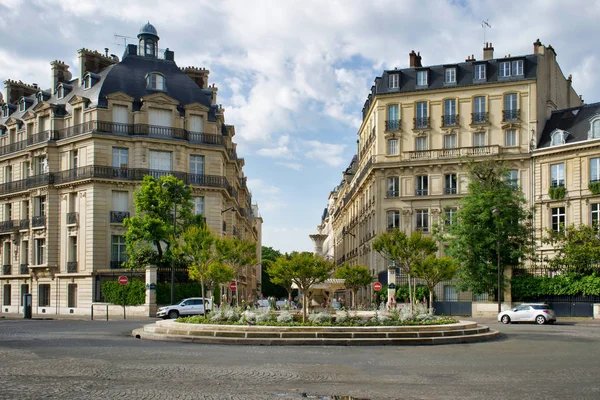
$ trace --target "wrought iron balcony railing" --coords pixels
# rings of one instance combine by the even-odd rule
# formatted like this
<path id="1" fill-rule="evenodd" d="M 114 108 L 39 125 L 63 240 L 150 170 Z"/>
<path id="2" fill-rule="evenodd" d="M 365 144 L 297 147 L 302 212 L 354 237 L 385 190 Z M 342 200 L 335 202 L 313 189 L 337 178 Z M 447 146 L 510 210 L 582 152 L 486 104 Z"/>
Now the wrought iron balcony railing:
<path id="1" fill-rule="evenodd" d="M 444 115 L 442 121 L 444 127 L 449 127 L 456 126 L 458 125 L 459 117 L 456 113 L 455 115 Z"/>
<path id="2" fill-rule="evenodd" d="M 399 190 L 388 190 L 387 193 L 387 197 L 399 197 Z"/>
<path id="3" fill-rule="evenodd" d="M 472 113 L 472 124 L 483 124 L 488 122 L 488 113 L 486 112 L 480 112 L 478 113 Z"/>
<path id="4" fill-rule="evenodd" d="M 29 264 L 20 264 L 20 274 L 24 275 L 29 274 Z"/>
<path id="5" fill-rule="evenodd" d="M 67 273 L 77 273 L 78 271 L 78 262 L 76 261 L 70 261 L 68 262 L 67 263 Z"/>
<path id="6" fill-rule="evenodd" d="M 66 218 L 67 216 L 67 225 L 76 225 L 78 222 L 78 212 L 70 212 L 72 213 L 67 213 Z"/>
<path id="7" fill-rule="evenodd" d="M 500 146 L 496 145 L 490 145 L 492 146 L 469 147 L 465 147 L 449 149 L 422 150 L 418 151 L 411 151 L 403 153 L 403 158 L 409 160 L 434 159 L 441 159 L 454 158 L 468 156 L 491 155 L 495 155 L 500 154 Z"/>
<path id="8" fill-rule="evenodd" d="M 561 187 L 565 187 L 565 182 L 563 181 L 552 181 L 550 187 L 552 188 Z"/>
<path id="9" fill-rule="evenodd" d="M 415 195 L 418 196 L 427 196 L 428 194 L 428 189 L 416 189 L 415 191 Z"/>
<path id="10" fill-rule="evenodd" d="M 32 218 L 31 227 L 34 228 L 41 227 L 45 227 L 46 225 L 46 217 L 44 216 L 35 216 L 33 217 Z"/>
<path id="11" fill-rule="evenodd" d="M 13 231 L 15 226 L 14 221 L 10 220 L 6 221 L 1 221 L 0 224 L 0 232 L 4 233 L 7 232 L 11 232 Z"/>
<path id="12" fill-rule="evenodd" d="M 444 194 L 456 194 L 457 192 L 457 188 L 455 187 L 449 187 L 451 188 L 446 187 L 445 189 L 444 187 Z"/>
<path id="13" fill-rule="evenodd" d="M 425 117 L 423 118 L 414 118 L 414 129 L 425 129 L 430 127 L 430 121 L 429 117 Z"/>
<path id="14" fill-rule="evenodd" d="M 3 265 L 2 271 L 3 273 L 3 275 L 11 275 L 12 273 L 12 266 L 10 265 Z"/>
<path id="15" fill-rule="evenodd" d="M 130 217 L 130 212 L 126 211 L 110 211 L 110 223 L 114 223 L 123 224 L 124 219 Z"/>
<path id="16" fill-rule="evenodd" d="M 510 110 L 503 110 L 503 122 L 516 121 L 520 119 L 520 110 L 518 109 L 512 109 Z"/>
<path id="17" fill-rule="evenodd" d="M 401 124 L 401 120 L 386 120 L 385 123 L 385 130 L 388 131 L 396 131 L 400 129 Z"/>
<path id="18" fill-rule="evenodd" d="M 0 195 L 9 193 L 13 193 L 26 190 L 40 186 L 46 185 L 52 183 L 52 176 L 49 172 L 44 174 L 34 175 L 30 177 L 23 179 L 0 184 Z"/>
<path id="19" fill-rule="evenodd" d="M 110 269 L 121 269 L 126 268 L 122 265 L 125 261 L 123 260 L 119 261 L 111 260 L 110 263 Z"/>
<path id="20" fill-rule="evenodd" d="M 19 220 L 19 229 L 29 229 L 30 223 L 29 219 L 23 219 Z"/>

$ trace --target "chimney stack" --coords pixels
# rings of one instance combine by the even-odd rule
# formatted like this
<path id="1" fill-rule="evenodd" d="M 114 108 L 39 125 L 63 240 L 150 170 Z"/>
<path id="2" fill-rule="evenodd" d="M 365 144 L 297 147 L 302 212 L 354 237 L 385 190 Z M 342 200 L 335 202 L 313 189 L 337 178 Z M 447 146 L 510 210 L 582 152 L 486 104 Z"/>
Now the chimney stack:
<path id="1" fill-rule="evenodd" d="M 540 53 L 539 48 L 543 46 L 539 38 L 533 43 L 533 54 L 537 54 Z"/>
<path id="2" fill-rule="evenodd" d="M 417 55 L 413 49 L 410 54 L 409 52 L 409 66 L 410 68 L 414 68 L 415 67 L 416 59 Z"/>
<path id="3" fill-rule="evenodd" d="M 483 60 L 488 60 L 493 59 L 493 53 L 494 49 L 492 44 L 491 42 L 489 43 L 486 42 L 485 46 L 483 50 Z"/>
<path id="4" fill-rule="evenodd" d="M 66 65 L 63 61 L 56 60 L 51 62 L 52 80 L 52 90 L 55 90 L 57 85 L 64 82 L 70 81 L 73 75 L 69 71 L 69 65 Z"/>

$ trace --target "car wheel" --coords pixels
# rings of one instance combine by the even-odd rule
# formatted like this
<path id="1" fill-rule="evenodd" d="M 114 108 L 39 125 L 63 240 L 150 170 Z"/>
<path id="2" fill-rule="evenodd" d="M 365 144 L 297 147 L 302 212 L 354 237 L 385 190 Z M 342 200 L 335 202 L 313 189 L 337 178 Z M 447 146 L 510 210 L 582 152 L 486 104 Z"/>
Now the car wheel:
<path id="1" fill-rule="evenodd" d="M 180 316 L 179 315 L 178 311 L 174 310 L 170 310 L 172 311 L 169 311 L 168 315 L 170 319 L 176 319 Z"/>
<path id="2" fill-rule="evenodd" d="M 540 324 L 545 324 L 546 322 L 546 318 L 542 315 L 540 315 L 536 317 L 535 321 L 536 323 L 542 325 Z"/>
<path id="3" fill-rule="evenodd" d="M 510 317 L 507 315 L 503 315 L 501 319 L 501 322 L 505 324 L 509 324 L 511 321 Z"/>

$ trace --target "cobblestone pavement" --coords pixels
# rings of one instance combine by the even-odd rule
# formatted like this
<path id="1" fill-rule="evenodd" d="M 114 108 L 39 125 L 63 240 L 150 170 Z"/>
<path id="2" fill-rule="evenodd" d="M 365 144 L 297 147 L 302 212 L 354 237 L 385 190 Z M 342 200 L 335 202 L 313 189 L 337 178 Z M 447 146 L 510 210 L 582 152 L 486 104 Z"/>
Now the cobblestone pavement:
<path id="1" fill-rule="evenodd" d="M 303 392 L 320 399 L 324 396 L 341 395 L 364 399 L 600 399 L 600 325 L 583 321 L 550 326 L 490 324 L 507 335 L 503 339 L 487 343 L 422 347 L 295 347 L 217 346 L 146 341 L 130 338 L 131 330 L 147 322 L 137 321 L 44 321 L 0 320 L 0 399 L 249 399 L 300 399 Z"/>

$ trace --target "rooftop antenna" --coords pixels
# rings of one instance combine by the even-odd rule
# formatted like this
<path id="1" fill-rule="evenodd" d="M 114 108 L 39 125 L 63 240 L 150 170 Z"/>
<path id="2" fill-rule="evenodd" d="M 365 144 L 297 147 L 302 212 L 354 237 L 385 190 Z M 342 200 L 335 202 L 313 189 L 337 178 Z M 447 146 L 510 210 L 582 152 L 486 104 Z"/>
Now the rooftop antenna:
<path id="1" fill-rule="evenodd" d="M 489 17 L 487 20 L 483 20 L 481 24 L 481 25 L 483 29 L 483 43 L 485 47 L 486 41 L 486 30 L 487 28 L 491 28 L 491 26 L 489 23 Z"/>
<path id="2" fill-rule="evenodd" d="M 121 46 L 127 47 L 127 39 L 130 39 L 137 40 L 137 38 L 127 36 L 116 34 L 114 34 L 115 41 L 116 40 L 123 40 L 123 44 L 115 43 L 116 45 Z"/>

